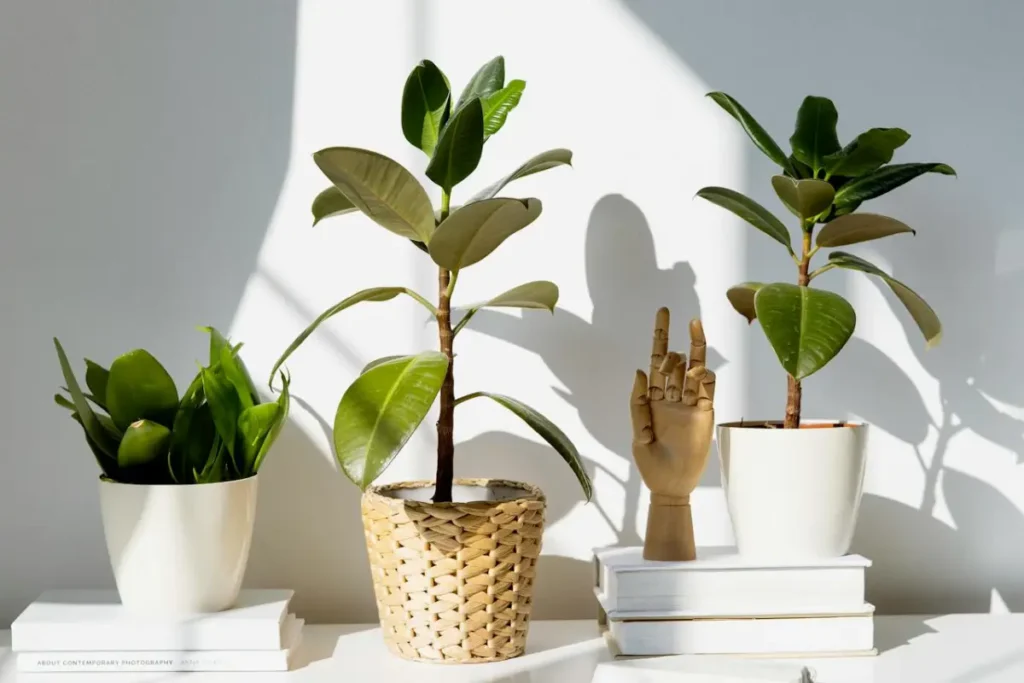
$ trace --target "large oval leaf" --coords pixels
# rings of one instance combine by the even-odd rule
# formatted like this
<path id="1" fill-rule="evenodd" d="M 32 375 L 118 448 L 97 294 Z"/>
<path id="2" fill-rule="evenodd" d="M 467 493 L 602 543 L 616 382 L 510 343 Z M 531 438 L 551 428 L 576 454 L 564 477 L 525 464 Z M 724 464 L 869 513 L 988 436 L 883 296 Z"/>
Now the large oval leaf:
<path id="1" fill-rule="evenodd" d="M 163 425 L 147 420 L 140 420 L 129 425 L 119 446 L 117 459 L 119 468 L 138 467 L 166 458 L 171 438 L 171 431 Z"/>
<path id="2" fill-rule="evenodd" d="M 342 470 L 351 481 L 364 490 L 386 469 L 425 417 L 439 392 L 448 368 L 448 359 L 443 353 L 424 352 L 376 365 L 359 376 L 347 389 L 340 402 L 336 413 L 333 432 L 336 458 Z"/>
<path id="3" fill-rule="evenodd" d="M 734 118 L 739 122 L 755 146 L 770 159 L 784 169 L 792 172 L 792 167 L 786 155 L 772 138 L 739 102 L 724 92 L 712 92 L 707 95 Z"/>
<path id="4" fill-rule="evenodd" d="M 448 82 L 442 71 L 431 60 L 422 60 L 411 72 L 406 82 L 403 92 L 401 118 L 403 132 L 408 142 L 431 157 L 436 146 L 444 115 L 450 105 L 451 95 Z"/>
<path id="5" fill-rule="evenodd" d="M 558 300 L 559 292 L 557 285 L 548 281 L 533 281 L 513 288 L 485 302 L 473 305 L 471 309 L 476 309 L 488 307 L 508 307 L 530 309 L 544 309 L 553 312 Z"/>
<path id="6" fill-rule="evenodd" d="M 402 236 L 427 243 L 434 228 L 433 208 L 426 191 L 407 169 L 397 162 L 385 156 L 369 150 L 347 147 L 333 147 L 320 150 L 313 155 L 314 161 L 323 173 L 356 208 L 383 227 Z"/>
<path id="7" fill-rule="evenodd" d="M 795 129 L 790 141 L 794 157 L 811 168 L 815 174 L 825 166 L 825 157 L 840 150 L 836 128 L 838 114 L 834 103 L 827 98 L 815 96 L 807 96 L 798 111 Z"/>
<path id="8" fill-rule="evenodd" d="M 730 211 L 774 239 L 787 248 L 790 254 L 794 253 L 791 244 L 790 235 L 785 225 L 769 211 L 753 200 L 738 192 L 723 187 L 706 187 L 698 191 L 697 195 L 709 201 Z"/>
<path id="9" fill-rule="evenodd" d="M 825 169 L 831 176 L 856 177 L 877 169 L 891 160 L 895 150 L 907 142 L 911 135 L 901 128 L 873 128 L 859 135 L 859 136 L 840 151 L 825 157 Z"/>
<path id="10" fill-rule="evenodd" d="M 61 344 L 58 339 L 54 338 L 54 343 L 63 375 L 77 415 L 77 419 L 81 424 L 92 447 L 110 459 L 117 459 L 117 444 L 100 422 L 80 387 Z"/>
<path id="11" fill-rule="evenodd" d="M 922 297 L 905 285 L 869 262 L 857 256 L 843 252 L 832 252 L 829 256 L 829 263 L 841 268 L 860 271 L 880 277 L 886 282 L 911 315 L 924 337 L 929 348 L 935 346 L 940 342 L 942 334 L 942 328 L 940 320 L 935 312 Z"/>
<path id="12" fill-rule="evenodd" d="M 797 380 L 804 379 L 824 367 L 844 346 L 854 331 L 856 320 L 854 309 L 844 298 L 832 292 L 784 283 L 776 283 L 761 287 L 756 294 L 754 300 L 757 317 L 783 368 Z"/>
<path id="13" fill-rule="evenodd" d="M 727 298 L 735 310 L 742 315 L 750 324 L 755 320 L 757 316 L 754 304 L 754 299 L 757 292 L 763 285 L 763 283 L 757 282 L 745 282 L 727 289 Z"/>
<path id="14" fill-rule="evenodd" d="M 358 210 L 354 204 L 336 187 L 332 185 L 319 193 L 314 199 L 311 208 L 313 216 L 313 226 L 317 225 L 320 221 L 330 217 L 354 212 Z"/>
<path id="15" fill-rule="evenodd" d="M 500 130 L 507 119 L 508 113 L 518 105 L 526 85 L 524 80 L 512 80 L 507 86 L 483 99 L 484 135 L 486 139 Z"/>
<path id="16" fill-rule="evenodd" d="M 519 417 L 550 445 L 551 445 L 567 464 L 575 475 L 583 491 L 587 501 L 591 501 L 593 490 L 590 478 L 583 466 L 579 453 L 570 439 L 553 423 L 547 418 L 532 408 L 525 404 L 507 396 L 486 392 L 476 392 L 457 399 L 457 405 L 477 397 L 487 397 L 509 410 Z"/>
<path id="17" fill-rule="evenodd" d="M 552 168 L 563 165 L 571 166 L 572 158 L 572 153 L 569 149 L 557 148 L 548 150 L 533 157 L 521 165 L 511 173 L 480 191 L 471 198 L 468 203 L 472 203 L 495 197 L 507 184 L 515 180 Z"/>
<path id="18" fill-rule="evenodd" d="M 172 425 L 178 406 L 178 394 L 173 380 L 161 364 L 148 351 L 137 349 L 120 356 L 111 364 L 107 386 L 107 409 L 116 426 L 123 430 L 137 420 L 146 419 L 168 426 Z"/>
<path id="19" fill-rule="evenodd" d="M 909 182 L 923 174 L 931 172 L 947 175 L 955 175 L 954 168 L 942 163 L 909 163 L 888 165 L 855 179 L 841 187 L 836 194 L 835 203 L 838 208 L 851 206 L 875 198 Z"/>
<path id="20" fill-rule="evenodd" d="M 470 175 L 477 167 L 481 158 L 484 139 L 484 125 L 482 104 L 480 98 L 474 98 L 457 110 L 442 132 L 433 155 L 426 169 L 426 175 L 446 192 L 450 193 L 452 189 Z"/>
<path id="21" fill-rule="evenodd" d="M 905 233 L 916 234 L 914 230 L 900 221 L 883 215 L 867 213 L 852 213 L 834 219 L 822 228 L 816 237 L 816 245 L 823 247 L 835 247 L 864 242 L 896 234 Z"/>
<path id="22" fill-rule="evenodd" d="M 473 97 L 483 99 L 502 89 L 504 85 L 505 73 L 504 57 L 499 55 L 481 66 L 466 85 L 460 96 L 455 108 L 457 111 L 467 104 Z"/>
<path id="23" fill-rule="evenodd" d="M 772 176 L 772 186 L 782 202 L 792 213 L 803 220 L 813 218 L 827 209 L 831 206 L 835 193 L 834 188 L 825 181 L 813 179 L 796 179 L 780 175 Z"/>
<path id="24" fill-rule="evenodd" d="M 491 253 L 508 237 L 532 223 L 541 214 L 542 204 L 539 199 L 533 198 L 524 200 L 507 198 L 495 198 L 462 206 L 439 225 L 429 246 L 430 257 L 439 265 L 450 270 L 456 271 L 478 262 Z"/>

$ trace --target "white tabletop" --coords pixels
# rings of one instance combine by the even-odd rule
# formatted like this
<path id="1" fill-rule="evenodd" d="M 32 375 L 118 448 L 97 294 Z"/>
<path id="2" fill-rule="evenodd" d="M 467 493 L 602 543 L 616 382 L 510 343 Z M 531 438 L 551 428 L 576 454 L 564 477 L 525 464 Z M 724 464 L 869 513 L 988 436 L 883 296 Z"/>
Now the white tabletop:
<path id="1" fill-rule="evenodd" d="M 661 658 L 612 661 L 594 621 L 539 621 L 531 625 L 528 653 L 520 658 L 494 664 L 472 665 L 436 665 L 407 662 L 388 654 L 376 629 L 371 625 L 307 626 L 294 671 L 284 674 L 18 674 L 9 648 L 10 632 L 0 632 L 0 683 L 99 683 L 140 683 L 144 681 L 212 683 L 266 682 L 355 683 L 365 681 L 414 681 L 418 683 L 620 683 L 652 683 L 663 680 L 687 680 L 664 673 L 708 658 Z M 1017 683 L 1024 681 L 1024 614 L 1007 615 L 887 616 L 875 618 L 878 657 L 800 661 L 753 660 L 783 674 L 810 665 L 820 683 Z"/>

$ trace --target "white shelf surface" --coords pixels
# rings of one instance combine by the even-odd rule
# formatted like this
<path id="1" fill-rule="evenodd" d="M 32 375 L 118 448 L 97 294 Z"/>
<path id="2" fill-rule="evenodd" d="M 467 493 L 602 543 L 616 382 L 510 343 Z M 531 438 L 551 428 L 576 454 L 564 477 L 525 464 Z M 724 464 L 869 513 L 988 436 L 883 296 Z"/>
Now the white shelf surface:
<path id="1" fill-rule="evenodd" d="M 414 680 L 418 683 L 591 683 L 599 666 L 598 683 L 644 683 L 664 680 L 674 662 L 657 658 L 612 661 L 595 621 L 536 621 L 531 627 L 526 656 L 495 664 L 461 665 L 417 664 L 389 655 L 374 625 L 307 625 L 294 670 L 288 673 L 186 674 L 17 674 L 15 658 L 9 650 L 10 632 L 0 632 L 0 683 L 125 683 L 193 681 L 197 683 L 267 683 Z M 822 683 L 1019 683 L 1024 680 L 1024 615 L 876 616 L 876 644 L 880 653 L 877 657 L 794 661 L 770 660 L 773 665 L 811 666 Z"/>

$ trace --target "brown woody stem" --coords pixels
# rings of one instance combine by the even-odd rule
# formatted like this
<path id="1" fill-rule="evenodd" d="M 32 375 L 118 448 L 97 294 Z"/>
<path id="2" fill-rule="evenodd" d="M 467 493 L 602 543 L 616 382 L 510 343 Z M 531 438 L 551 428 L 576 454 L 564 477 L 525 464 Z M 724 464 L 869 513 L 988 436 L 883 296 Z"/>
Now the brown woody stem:
<path id="1" fill-rule="evenodd" d="M 791 375 L 786 378 L 788 382 L 787 391 L 787 399 L 784 423 L 784 428 L 799 428 L 801 416 L 802 392 L 802 383 Z M 812 253 L 811 243 L 814 224 L 803 225 L 802 257 L 799 263 L 798 278 L 798 285 L 807 286 L 810 280 L 809 273 L 809 266 Z"/>
<path id="2" fill-rule="evenodd" d="M 455 400 L 453 366 L 453 332 L 451 322 L 451 307 L 450 303 L 452 278 L 452 273 L 444 268 L 440 268 L 438 277 L 439 303 L 437 310 L 440 350 L 448 357 L 448 368 L 440 392 L 440 409 L 437 425 L 437 466 L 433 502 L 451 502 L 454 473 L 454 416 Z M 442 196 L 441 220 L 446 219 L 449 209 L 449 196 L 446 191 Z"/>

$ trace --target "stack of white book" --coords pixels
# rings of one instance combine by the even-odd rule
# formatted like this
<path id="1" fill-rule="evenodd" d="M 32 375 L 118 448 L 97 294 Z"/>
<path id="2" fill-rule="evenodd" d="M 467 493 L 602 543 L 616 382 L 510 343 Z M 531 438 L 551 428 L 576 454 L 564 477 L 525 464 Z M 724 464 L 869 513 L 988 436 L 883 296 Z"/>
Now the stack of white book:
<path id="1" fill-rule="evenodd" d="M 731 548 L 698 548 L 698 559 L 691 562 L 656 562 L 643 560 L 641 547 L 595 550 L 595 592 L 600 606 L 599 621 L 616 656 L 719 654 L 763 656 L 845 656 L 874 654 L 873 606 L 865 601 L 865 575 L 871 561 L 859 555 L 849 555 L 842 558 L 801 562 L 747 562 Z"/>
<path id="2" fill-rule="evenodd" d="M 124 609 L 114 591 L 90 590 L 45 592 L 12 623 L 12 649 L 17 655 L 17 669 L 23 672 L 177 672 L 201 671 L 238 672 L 287 671 L 300 641 L 304 622 L 288 611 L 294 591 L 244 589 L 234 607 L 222 612 L 174 617 L 162 617 L 133 614 Z"/>

